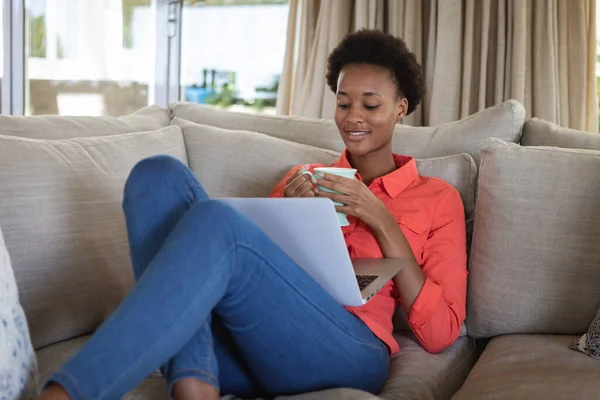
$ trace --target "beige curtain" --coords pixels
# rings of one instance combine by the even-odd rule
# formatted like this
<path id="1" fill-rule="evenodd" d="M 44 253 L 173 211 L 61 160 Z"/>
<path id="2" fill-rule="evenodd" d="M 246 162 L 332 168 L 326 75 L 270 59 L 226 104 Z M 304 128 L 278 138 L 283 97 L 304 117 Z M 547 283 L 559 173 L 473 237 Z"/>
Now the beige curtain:
<path id="1" fill-rule="evenodd" d="M 511 98 L 523 103 L 530 117 L 538 117 L 571 128 L 597 131 L 598 112 L 595 75 L 596 41 L 595 0 L 379 0 L 329 1 L 291 0 L 288 45 L 280 86 L 278 113 L 331 119 L 334 109 L 333 96 L 325 86 L 326 59 L 328 54 L 346 33 L 364 27 L 381 29 L 403 38 L 423 65 L 428 85 L 426 97 L 421 106 L 404 122 L 413 125 L 434 125 L 463 118 L 480 110 Z"/>

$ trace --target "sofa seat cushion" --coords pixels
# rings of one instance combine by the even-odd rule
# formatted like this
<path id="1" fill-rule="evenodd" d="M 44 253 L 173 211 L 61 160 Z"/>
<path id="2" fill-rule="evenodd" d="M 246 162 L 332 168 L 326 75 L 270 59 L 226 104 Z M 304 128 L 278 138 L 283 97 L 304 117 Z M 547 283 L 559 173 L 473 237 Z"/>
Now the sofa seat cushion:
<path id="1" fill-rule="evenodd" d="M 170 115 L 167 110 L 157 106 L 148 106 L 128 115 L 117 117 L 102 116 L 98 117 L 86 116 L 59 116 L 53 115 L 31 116 L 18 116 L 0 115 L 0 134 L 35 139 L 63 139 L 83 137 L 105 136 L 119 134 L 155 130 L 168 126 L 170 122 Z"/>
<path id="2" fill-rule="evenodd" d="M 432 354 L 425 351 L 418 343 L 412 332 L 395 332 L 394 335 L 400 347 L 400 352 L 393 356 L 390 367 L 390 371 L 388 379 L 379 395 L 381 398 L 393 400 L 398 399 L 449 399 L 462 385 L 477 359 L 478 351 L 472 338 L 461 337 L 452 345 L 439 354 Z"/>
<path id="3" fill-rule="evenodd" d="M 0 221 L 21 296 L 21 303 L 28 319 L 32 341 L 36 348 L 94 331 L 129 290 L 133 282 L 125 224 L 121 205 L 125 181 L 134 165 L 145 157 L 166 153 L 187 163 L 182 133 L 178 127 L 170 126 L 158 130 L 101 137 L 58 140 L 45 140 L 0 136 Z"/>
<path id="4" fill-rule="evenodd" d="M 568 335 L 521 335 L 498 336 L 491 340 L 462 387 L 452 399 L 459 400 L 484 399 L 488 400 L 501 399 L 598 399 L 600 391 L 600 361 L 569 349 L 569 344 L 577 337 Z"/>
<path id="5" fill-rule="evenodd" d="M 459 389 L 476 360 L 477 351 L 472 340 L 465 337 L 461 338 L 446 350 L 438 354 L 431 354 L 422 349 L 412 334 L 405 332 L 393 334 L 402 349 L 392 358 L 388 379 L 380 394 L 376 396 L 362 391 L 345 388 L 332 389 L 291 396 L 278 396 L 275 400 L 352 400 L 387 399 L 391 400 L 412 399 L 448 399 Z M 45 382 L 52 373 L 68 360 L 92 335 L 86 335 L 41 348 L 36 352 L 39 368 L 40 382 Z M 161 374 L 157 371 L 125 396 L 125 400 L 168 400 L 166 384 Z M 224 395 L 221 400 L 241 400 L 234 396 Z"/>
<path id="6" fill-rule="evenodd" d="M 510 142 L 518 143 L 521 137 L 522 126 L 525 120 L 525 108 L 515 100 L 510 100 L 501 104 L 488 108 L 461 120 L 432 127 L 415 127 L 398 123 L 395 129 L 393 148 L 394 152 L 420 158 L 439 157 L 463 153 L 470 154 L 479 165 L 479 153 L 481 141 L 492 136 Z M 174 117 L 226 129 L 244 129 L 304 144 L 341 152 L 344 146 L 337 129 L 333 121 L 304 118 L 261 115 L 231 112 L 185 102 L 175 102 L 168 107 Z"/>

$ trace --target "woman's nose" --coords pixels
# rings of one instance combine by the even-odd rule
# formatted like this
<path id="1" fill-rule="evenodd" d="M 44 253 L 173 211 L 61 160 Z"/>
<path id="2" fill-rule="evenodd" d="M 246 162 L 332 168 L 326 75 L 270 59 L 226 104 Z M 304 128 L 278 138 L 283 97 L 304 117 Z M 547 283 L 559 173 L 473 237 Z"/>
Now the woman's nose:
<path id="1" fill-rule="evenodd" d="M 352 124 L 356 124 L 364 122 L 364 116 L 360 111 L 354 110 L 351 109 L 349 113 L 348 112 L 347 122 L 351 123 Z"/>

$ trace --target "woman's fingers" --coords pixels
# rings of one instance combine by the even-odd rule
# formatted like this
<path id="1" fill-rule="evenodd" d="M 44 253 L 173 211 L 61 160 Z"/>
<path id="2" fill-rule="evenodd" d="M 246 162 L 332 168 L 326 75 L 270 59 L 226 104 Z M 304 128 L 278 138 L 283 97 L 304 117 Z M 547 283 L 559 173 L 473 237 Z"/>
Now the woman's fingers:
<path id="1" fill-rule="evenodd" d="M 352 203 L 352 199 L 351 197 L 344 194 L 336 193 L 330 193 L 323 190 L 322 190 L 318 192 L 319 197 L 323 197 L 331 199 L 331 200 L 339 203 L 346 204 Z"/>
<path id="2" fill-rule="evenodd" d="M 302 191 L 303 186 L 308 184 L 312 188 L 312 177 L 307 174 L 303 174 L 304 168 L 301 168 L 292 175 L 285 186 L 284 193 L 285 197 L 300 197 L 306 190 Z M 303 193 L 298 194 L 299 190 Z"/>
<path id="3" fill-rule="evenodd" d="M 311 180 L 307 180 L 301 185 L 300 185 L 296 191 L 296 197 L 315 197 L 316 193 L 316 189 L 315 189 Z"/>

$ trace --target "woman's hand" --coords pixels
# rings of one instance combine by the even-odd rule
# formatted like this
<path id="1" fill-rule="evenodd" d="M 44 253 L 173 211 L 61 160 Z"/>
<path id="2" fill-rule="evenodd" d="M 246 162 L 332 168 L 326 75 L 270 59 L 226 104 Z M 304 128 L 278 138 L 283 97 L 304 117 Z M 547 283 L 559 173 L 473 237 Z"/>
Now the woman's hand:
<path id="1" fill-rule="evenodd" d="M 357 180 L 325 173 L 317 184 L 325 188 L 342 193 L 340 194 L 324 192 L 324 190 L 318 191 L 318 196 L 328 198 L 336 202 L 342 203 L 344 206 L 336 206 L 336 210 L 343 213 L 357 217 L 368 225 L 375 231 L 383 229 L 391 224 L 396 227 L 397 222 L 387 208 L 369 189 L 364 183 Z"/>
<path id="2" fill-rule="evenodd" d="M 339 194 L 328 193 L 323 190 L 318 191 L 318 195 L 346 205 L 335 208 L 340 212 L 358 217 L 372 228 L 383 255 L 387 258 L 406 258 L 410 261 L 394 278 L 405 312 L 409 316 L 414 302 L 425 283 L 426 277 L 413 255 L 411 248 L 403 234 L 396 220 L 386 207 L 368 188 L 365 184 L 359 181 L 329 174 L 324 174 L 324 179 L 319 180 L 318 184 L 328 189 L 343 193 Z"/>
<path id="3" fill-rule="evenodd" d="M 303 167 L 298 169 L 287 181 L 284 190 L 284 197 L 315 197 L 317 192 L 314 186 L 311 175 L 307 174 L 303 174 L 303 172 L 308 171 L 309 165 L 304 165 Z"/>

